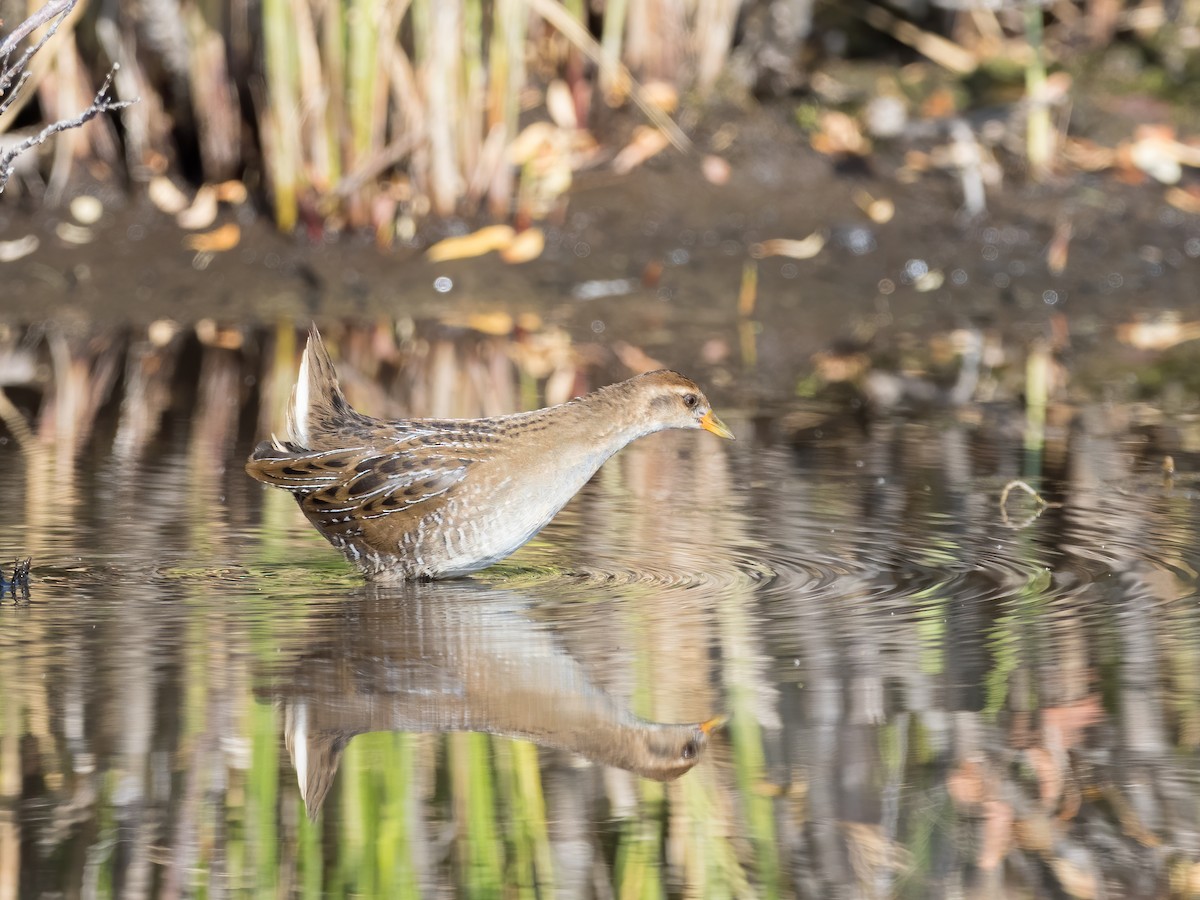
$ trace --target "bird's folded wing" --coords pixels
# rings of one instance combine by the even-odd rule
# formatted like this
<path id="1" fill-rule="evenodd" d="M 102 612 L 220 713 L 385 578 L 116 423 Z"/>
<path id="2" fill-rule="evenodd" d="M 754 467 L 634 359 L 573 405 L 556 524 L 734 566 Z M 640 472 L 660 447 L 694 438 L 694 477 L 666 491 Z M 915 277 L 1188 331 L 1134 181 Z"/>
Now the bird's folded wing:
<path id="1" fill-rule="evenodd" d="M 460 482 L 474 460 L 465 456 L 444 456 L 427 449 L 417 453 L 402 444 L 386 449 L 364 447 L 322 451 L 295 451 L 266 442 L 258 446 L 246 470 L 258 480 L 293 492 L 307 512 L 322 518 L 353 514 L 360 518 L 375 518 L 408 508 L 441 495 Z"/>

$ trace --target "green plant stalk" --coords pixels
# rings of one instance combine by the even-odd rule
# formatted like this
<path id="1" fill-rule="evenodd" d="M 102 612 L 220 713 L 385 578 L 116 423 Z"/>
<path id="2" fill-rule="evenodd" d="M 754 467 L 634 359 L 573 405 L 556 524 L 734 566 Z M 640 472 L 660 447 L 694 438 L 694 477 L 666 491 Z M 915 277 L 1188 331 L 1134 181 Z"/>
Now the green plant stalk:
<path id="1" fill-rule="evenodd" d="M 1045 446 L 1045 427 L 1048 403 L 1051 365 L 1050 352 L 1044 341 L 1037 340 L 1030 346 L 1027 359 L 1025 391 L 1026 401 L 1026 422 L 1024 444 L 1027 454 L 1024 474 L 1028 478 L 1037 478 L 1041 473 L 1040 456 Z"/>
<path id="2" fill-rule="evenodd" d="M 607 95 L 613 93 L 617 88 L 620 69 L 619 64 L 622 57 L 628 5 L 628 0 L 610 0 L 605 6 L 601 37 L 602 59 L 600 74 L 602 91 Z"/>
<path id="3" fill-rule="evenodd" d="M 300 809 L 297 816 L 299 822 L 298 831 L 298 838 L 300 846 L 298 856 L 301 869 L 301 895 L 306 898 L 322 898 L 324 867 L 321 827 L 320 819 L 315 822 L 309 820 L 303 809 Z M 298 794 L 293 797 L 293 803 L 302 806 L 302 802 Z"/>
<path id="4" fill-rule="evenodd" d="M 345 170 L 343 157 L 346 122 L 346 99 L 349 61 L 346 54 L 347 38 L 346 19 L 343 2 L 329 2 L 325 4 L 322 36 L 323 68 L 327 78 L 326 125 L 325 132 L 328 142 L 329 172 L 330 186 L 337 186 Z"/>
<path id="5" fill-rule="evenodd" d="M 497 835 L 495 795 L 487 734 L 460 732 L 448 735 L 449 761 L 456 814 L 460 821 L 459 856 L 462 885 L 465 895 L 472 897 L 499 897 L 504 885 L 503 855 Z"/>
<path id="6" fill-rule="evenodd" d="M 737 786 L 756 853 L 757 873 L 763 896 L 771 898 L 780 896 L 778 855 L 774 814 L 774 798 L 762 795 L 756 788 L 765 778 L 766 768 L 761 731 L 753 711 L 754 697 L 744 686 L 736 685 L 731 693 L 732 716 L 730 726 Z"/>
<path id="7" fill-rule="evenodd" d="M 378 40 L 376 24 L 382 12 L 379 0 L 352 0 L 348 17 L 349 33 L 348 100 L 351 132 L 351 167 L 359 164 L 375 149 L 374 94 L 376 81 L 379 77 L 377 70 L 377 54 Z"/>
<path id="8" fill-rule="evenodd" d="M 481 161 L 487 98 L 486 86 L 487 74 L 483 60 L 483 0 L 464 0 L 462 7 L 463 25 L 461 35 L 461 47 L 462 71 L 458 86 L 460 94 L 458 101 L 460 112 L 457 121 L 457 144 L 460 156 L 459 169 L 466 173 L 475 173 Z M 472 201 L 478 200 L 478 196 L 471 196 Z"/>
<path id="9" fill-rule="evenodd" d="M 251 766 L 247 787 L 247 825 L 253 829 L 247 837 L 254 859 L 256 892 L 260 897 L 276 894 L 278 883 L 278 842 L 276 830 L 276 813 L 278 798 L 278 778 L 279 774 L 277 722 L 273 707 L 251 701 Z"/>
<path id="10" fill-rule="evenodd" d="M 506 790 L 502 798 L 511 824 L 509 841 L 513 848 L 512 868 L 516 871 L 507 879 L 510 887 L 517 884 L 520 896 L 532 898 L 553 895 L 552 856 L 536 745 L 525 741 L 495 741 L 496 770 L 506 776 L 497 781 Z"/>
<path id="11" fill-rule="evenodd" d="M 1027 155 L 1031 175 L 1036 181 L 1044 178 L 1050 168 L 1052 153 L 1052 132 L 1049 108 L 1046 95 L 1046 73 L 1043 54 L 1044 11 L 1040 0 L 1026 0 L 1025 11 L 1025 29 L 1030 51 L 1030 59 L 1025 71 L 1026 99 L 1028 106 L 1027 129 Z"/>
<path id="12" fill-rule="evenodd" d="M 394 897 L 419 896 L 420 889 L 412 856 L 412 843 L 408 828 L 409 821 L 408 807 L 417 801 L 412 790 L 414 771 L 413 735 L 406 733 L 387 734 L 380 769 L 382 784 L 377 849 L 381 884 L 384 888 L 384 895 Z"/>
<path id="13" fill-rule="evenodd" d="M 262 8 L 266 75 L 266 107 L 262 114 L 262 122 L 264 162 L 273 195 L 277 227 L 286 232 L 293 230 L 298 218 L 298 195 L 301 170 L 297 155 L 301 142 L 295 50 L 297 37 L 289 0 L 263 0 Z"/>

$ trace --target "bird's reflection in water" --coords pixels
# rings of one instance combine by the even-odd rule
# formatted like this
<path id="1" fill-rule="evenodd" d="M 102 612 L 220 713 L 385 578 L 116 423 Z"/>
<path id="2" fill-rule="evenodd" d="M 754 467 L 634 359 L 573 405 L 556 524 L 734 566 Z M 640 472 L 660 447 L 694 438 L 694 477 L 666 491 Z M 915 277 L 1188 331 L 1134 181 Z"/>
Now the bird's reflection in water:
<path id="1" fill-rule="evenodd" d="M 690 724 L 665 724 L 644 720 L 588 676 L 586 661 L 573 654 L 552 632 L 552 623 L 528 616 L 532 596 L 472 582 L 363 588 L 364 596 L 341 605 L 331 617 L 313 623 L 303 652 L 288 671 L 277 672 L 271 693 L 283 703 L 285 738 L 308 814 L 315 817 L 331 786 L 345 745 L 357 734 L 380 731 L 427 732 L 474 731 L 527 740 L 664 782 L 679 777 L 697 764 L 720 717 Z"/>

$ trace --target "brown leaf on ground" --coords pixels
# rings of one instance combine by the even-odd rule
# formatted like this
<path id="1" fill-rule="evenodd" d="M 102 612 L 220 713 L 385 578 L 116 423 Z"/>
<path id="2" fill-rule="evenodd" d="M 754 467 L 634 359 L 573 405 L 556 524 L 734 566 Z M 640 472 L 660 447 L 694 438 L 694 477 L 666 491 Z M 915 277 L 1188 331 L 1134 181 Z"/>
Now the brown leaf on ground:
<path id="1" fill-rule="evenodd" d="M 482 228 L 468 235 L 447 238 L 432 245 L 426 252 L 425 257 L 432 262 L 440 262 L 477 257 L 509 246 L 512 242 L 515 234 L 513 228 L 507 225 L 495 225 Z"/>
<path id="2" fill-rule="evenodd" d="M 1200 339 L 1200 321 L 1188 322 L 1180 322 L 1174 317 L 1167 316 L 1153 319 L 1124 323 L 1116 327 L 1116 334 L 1119 341 L 1137 349 L 1161 351 L 1192 340 Z"/>
<path id="3" fill-rule="evenodd" d="M 795 259 L 802 260 L 813 258 L 824 248 L 826 241 L 825 235 L 820 232 L 815 232 L 802 239 L 770 239 L 752 246 L 750 252 L 754 258 L 764 258 L 772 256 L 783 256 Z"/>
<path id="4" fill-rule="evenodd" d="M 503 261 L 510 264 L 524 263 L 535 259 L 541 255 L 545 246 L 545 236 L 541 228 L 531 227 L 516 234 L 508 244 L 500 249 L 500 255 Z"/>
<path id="5" fill-rule="evenodd" d="M 218 198 L 216 188 L 212 185 L 203 185 L 197 192 L 190 205 L 175 216 L 178 226 L 186 230 L 197 230 L 206 228 L 214 222 L 218 211 Z"/>
<path id="6" fill-rule="evenodd" d="M 612 347 L 613 351 L 624 365 L 637 374 L 653 371 L 666 368 L 664 363 L 648 354 L 641 348 L 618 340 Z"/>
<path id="7" fill-rule="evenodd" d="M 612 168 L 618 174 L 626 174 L 671 145 L 668 136 L 660 129 L 647 126 L 639 126 L 635 130 L 631 140 L 614 158 Z"/>
<path id="8" fill-rule="evenodd" d="M 212 231 L 184 236 L 184 244 L 188 249 L 198 252 L 214 253 L 227 251 L 234 248 L 239 244 L 241 236 L 240 227 L 235 223 L 228 223 Z"/>
<path id="9" fill-rule="evenodd" d="M 1165 193 L 1165 199 L 1168 204 L 1186 213 L 1194 215 L 1200 215 L 1200 186 L 1192 185 L 1170 187 Z"/>
<path id="10" fill-rule="evenodd" d="M 858 122 L 846 113 L 834 110 L 823 112 L 820 119 L 819 130 L 811 136 L 810 143 L 817 152 L 830 156 L 845 155 L 853 155 L 864 156 L 870 153 L 872 147 L 871 143 L 864 135 Z"/>

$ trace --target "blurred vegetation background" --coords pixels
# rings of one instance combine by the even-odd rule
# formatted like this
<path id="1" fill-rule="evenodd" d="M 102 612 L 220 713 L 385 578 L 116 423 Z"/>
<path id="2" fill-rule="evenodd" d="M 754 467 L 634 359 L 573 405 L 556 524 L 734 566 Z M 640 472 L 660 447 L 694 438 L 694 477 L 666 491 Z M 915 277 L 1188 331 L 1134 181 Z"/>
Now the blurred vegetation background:
<path id="1" fill-rule="evenodd" d="M 879 120 L 860 91 L 839 95 L 820 77 L 825 68 L 847 58 L 886 62 L 893 82 L 866 90 L 873 97 L 899 92 L 906 108 L 936 116 L 999 97 L 1026 105 L 1028 169 L 1036 176 L 1054 165 L 1057 139 L 1050 109 L 1061 106 L 1069 84 L 1047 76 L 1057 69 L 1083 66 L 1117 45 L 1134 60 L 1130 70 L 1154 80 L 1154 89 L 1186 94 L 1200 37 L 1200 1 L 1100 0 L 966 4 L 949 1 L 845 4 L 804 0 L 382 0 L 83 0 L 31 65 L 31 82 L 0 119 L 0 140 L 85 108 L 113 63 L 119 63 L 115 96 L 140 101 L 121 113 L 57 139 L 48 158 L 50 200 L 62 193 L 75 161 L 87 160 L 91 175 L 140 187 L 163 175 L 186 187 L 240 180 L 283 229 L 374 229 L 382 244 L 410 237 L 423 218 L 484 213 L 518 227 L 553 214 L 575 171 L 616 160 L 618 170 L 668 147 L 690 151 L 689 133 L 704 113 L 724 115 L 730 100 L 807 95 Z M 952 79 L 949 103 L 916 96 L 897 65 L 920 61 Z M 42 4 L 0 1 L 7 32 Z M 997 83 L 1015 90 L 997 95 Z"/>

